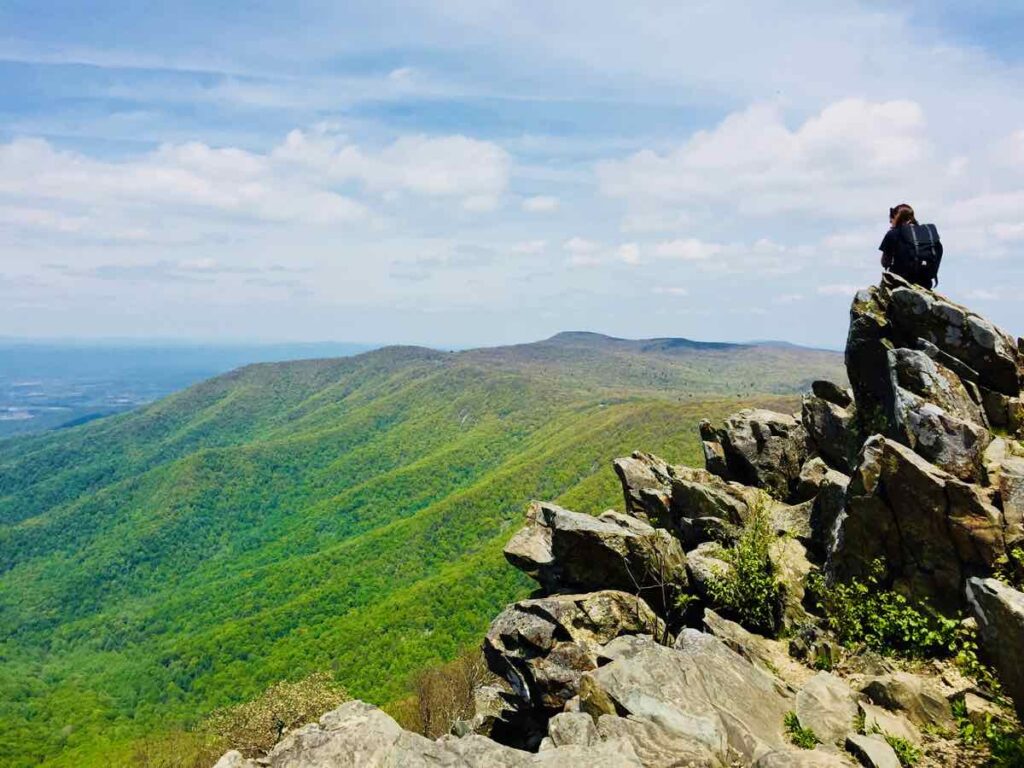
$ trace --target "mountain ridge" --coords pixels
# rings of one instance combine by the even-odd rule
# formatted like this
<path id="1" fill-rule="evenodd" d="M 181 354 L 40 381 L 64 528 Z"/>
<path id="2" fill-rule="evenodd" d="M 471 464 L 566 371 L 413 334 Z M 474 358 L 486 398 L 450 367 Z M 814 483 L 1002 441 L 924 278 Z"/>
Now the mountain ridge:
<path id="1" fill-rule="evenodd" d="M 738 402 L 796 405 L 791 396 L 807 379 L 841 369 L 838 355 L 710 350 L 680 356 L 606 351 L 581 355 L 538 345 L 524 351 L 451 353 L 415 347 L 391 347 L 352 357 L 246 365 L 136 410 L 63 431 L 0 441 L 0 717 L 13 725 L 0 738 L 0 761 L 17 766 L 130 764 L 132 743 L 150 730 L 193 723 L 214 708 L 249 698 L 274 681 L 327 668 L 357 695 L 382 703 L 404 696 L 410 674 L 429 662 L 450 658 L 483 629 L 495 605 L 525 594 L 523 578 L 501 567 L 501 539 L 531 498 L 556 497 L 594 512 L 615 504 L 620 492 L 602 470 L 607 456 L 645 445 L 682 460 L 697 461 L 701 449 L 693 434 L 699 417 L 731 411 Z"/>

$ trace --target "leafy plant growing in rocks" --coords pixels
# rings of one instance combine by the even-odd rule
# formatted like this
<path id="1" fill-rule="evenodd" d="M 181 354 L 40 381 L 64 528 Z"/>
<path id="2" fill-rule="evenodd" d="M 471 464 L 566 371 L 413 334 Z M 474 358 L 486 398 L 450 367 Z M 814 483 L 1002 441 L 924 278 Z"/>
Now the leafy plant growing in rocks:
<path id="1" fill-rule="evenodd" d="M 986 749 L 990 754 L 989 764 L 997 768 L 1018 768 L 1024 765 L 1024 732 L 1010 723 L 989 713 L 984 714 L 980 722 L 971 721 L 964 698 L 957 698 L 952 703 L 952 712 L 957 724 L 960 738 L 966 747 Z"/>
<path id="2" fill-rule="evenodd" d="M 892 748 L 901 765 L 905 768 L 909 768 L 915 765 L 920 761 L 922 754 L 920 749 L 912 744 L 910 741 L 903 737 L 880 732 L 880 734 Z"/>
<path id="3" fill-rule="evenodd" d="M 820 742 L 820 740 L 812 729 L 802 726 L 796 713 L 791 711 L 786 714 L 784 720 L 784 726 L 791 743 L 802 749 L 811 750 L 815 748 Z"/>
<path id="4" fill-rule="evenodd" d="M 884 587 L 881 582 L 884 566 L 876 560 L 869 576 L 863 580 L 857 579 L 829 584 L 820 573 L 810 574 L 808 586 L 829 628 L 841 643 L 848 646 L 862 645 L 884 654 L 918 659 L 927 657 L 955 655 L 967 640 L 959 622 L 942 616 L 924 602 L 913 604 L 905 596 Z"/>
<path id="5" fill-rule="evenodd" d="M 1000 684 L 990 668 L 980 660 L 977 635 L 973 626 L 940 614 L 925 601 L 912 602 L 902 595 L 881 585 L 883 564 L 876 560 L 867 579 L 857 579 L 829 584 L 821 574 L 811 574 L 808 579 L 808 589 L 822 614 L 828 627 L 842 644 L 848 647 L 864 646 L 881 654 L 911 659 L 952 658 L 962 671 L 993 692 L 1000 691 Z"/>
<path id="6" fill-rule="evenodd" d="M 732 567 L 723 573 L 714 575 L 709 581 L 708 587 L 712 602 L 724 612 L 752 630 L 773 634 L 778 629 L 780 589 L 775 566 L 770 556 L 770 548 L 775 536 L 769 520 L 767 498 L 762 493 L 751 507 L 748 517 L 734 547 L 722 551 L 721 558 Z"/>

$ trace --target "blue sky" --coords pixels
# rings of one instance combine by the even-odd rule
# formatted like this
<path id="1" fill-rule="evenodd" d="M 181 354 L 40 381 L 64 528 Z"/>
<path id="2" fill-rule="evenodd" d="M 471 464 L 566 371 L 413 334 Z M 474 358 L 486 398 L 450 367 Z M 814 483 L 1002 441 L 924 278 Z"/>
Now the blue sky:
<path id="1" fill-rule="evenodd" d="M 841 347 L 851 292 L 878 278 L 877 251 L 889 205 L 907 199 L 942 232 L 947 252 L 941 289 L 1024 334 L 1024 57 L 1024 10 L 1019 3 L 564 2 L 114 3 L 7 2 L 0 3 L 0 335 L 405 342 L 455 346 L 532 340 L 571 328 L 629 336 L 681 336 L 720 340 L 768 338 Z"/>

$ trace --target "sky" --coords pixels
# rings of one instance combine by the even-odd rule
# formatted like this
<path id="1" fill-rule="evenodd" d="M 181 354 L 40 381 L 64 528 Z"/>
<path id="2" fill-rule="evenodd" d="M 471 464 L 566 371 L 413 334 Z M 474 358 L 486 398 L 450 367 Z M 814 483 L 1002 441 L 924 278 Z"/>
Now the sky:
<path id="1" fill-rule="evenodd" d="M 879 279 L 878 248 L 891 204 L 907 201 L 939 228 L 946 249 L 939 289 L 1020 335 L 1024 334 L 1024 8 L 1020 2 L 809 2 L 802 0 L 651 2 L 450 0 L 446 2 L 64 2 L 0 0 L 0 336 L 411 343 L 453 347 L 531 341 L 565 330 L 589 330 L 627 337 L 681 336 L 709 340 L 775 339 L 841 349 L 853 292 Z"/>

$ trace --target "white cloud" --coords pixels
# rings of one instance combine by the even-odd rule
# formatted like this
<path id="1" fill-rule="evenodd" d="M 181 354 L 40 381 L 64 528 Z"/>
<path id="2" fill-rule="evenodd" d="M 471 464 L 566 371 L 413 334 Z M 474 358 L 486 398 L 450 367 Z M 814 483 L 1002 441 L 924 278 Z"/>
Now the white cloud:
<path id="1" fill-rule="evenodd" d="M 704 242 L 694 238 L 688 238 L 662 242 L 656 245 L 654 251 L 657 256 L 685 261 L 705 261 L 722 252 L 723 247 L 717 244 Z"/>
<path id="2" fill-rule="evenodd" d="M 626 264 L 635 265 L 639 264 L 641 260 L 641 256 L 640 247 L 635 243 L 625 243 L 619 246 L 617 254 L 620 260 Z"/>
<path id="3" fill-rule="evenodd" d="M 967 296 L 970 300 L 981 301 L 997 301 L 1003 298 L 1002 292 L 994 289 L 975 289 L 968 291 Z"/>
<path id="4" fill-rule="evenodd" d="M 789 293 L 776 296 L 772 301 L 773 304 L 784 305 L 796 303 L 802 301 L 805 297 L 799 293 Z"/>
<path id="5" fill-rule="evenodd" d="M 111 206 L 134 209 L 150 206 L 154 217 L 166 212 L 164 205 L 248 216 L 271 221 L 300 221 L 314 223 L 349 221 L 367 216 L 364 204 L 303 179 L 277 176 L 266 157 L 235 149 L 214 149 L 198 143 L 162 147 L 144 157 L 122 162 L 99 161 L 74 152 L 58 150 L 42 139 L 18 139 L 0 146 L 0 192 L 50 206 L 47 210 L 58 211 L 61 204 L 72 204 L 84 212 Z"/>
<path id="6" fill-rule="evenodd" d="M 930 154 L 921 106 L 911 101 L 870 102 L 860 99 L 846 99 L 831 104 L 793 130 L 786 125 L 779 107 L 759 104 L 725 118 L 716 128 L 699 132 L 668 154 L 645 149 L 624 160 L 601 162 L 596 169 L 603 194 L 642 206 L 687 205 L 690 214 L 699 209 L 707 216 L 728 215 L 766 216 L 789 212 L 803 212 L 841 216 L 859 212 L 861 204 L 878 203 L 902 176 L 922 163 Z"/>
<path id="7" fill-rule="evenodd" d="M 689 291 L 685 288 L 676 286 L 674 287 L 658 286 L 653 289 L 653 293 L 661 295 L 667 295 L 680 297 L 689 295 Z"/>
<path id="8" fill-rule="evenodd" d="M 456 136 L 430 138 L 418 135 L 402 137 L 375 151 L 354 144 L 324 126 L 309 134 L 293 130 L 282 144 L 264 155 L 232 147 L 216 148 L 200 142 L 161 145 L 154 151 L 124 160 L 100 160 L 78 152 L 59 149 L 41 138 L 22 138 L 0 146 L 0 218 L 26 228 L 99 234 L 108 239 L 144 239 L 163 226 L 171 214 L 210 215 L 247 218 L 258 221 L 333 224 L 369 219 L 376 194 L 385 200 L 402 195 L 456 200 L 465 211 L 489 211 L 497 207 L 507 184 L 510 160 L 504 150 L 492 143 Z M 3 196 L 8 196 L 18 203 L 4 205 Z M 338 191 L 341 185 L 350 185 L 345 194 Z"/>
<path id="9" fill-rule="evenodd" d="M 547 242 L 544 240 L 531 240 L 514 244 L 511 248 L 511 252 L 515 254 L 528 255 L 536 255 L 542 253 L 546 250 Z"/>
<path id="10" fill-rule="evenodd" d="M 459 197 L 467 201 L 470 208 L 480 208 L 471 201 L 496 200 L 504 191 L 508 183 L 510 158 L 506 151 L 493 142 L 477 140 L 460 135 L 439 137 L 421 135 L 405 136 L 376 151 L 370 151 L 350 142 L 345 136 L 321 128 L 310 132 L 295 130 L 289 133 L 283 144 L 272 151 L 271 158 L 299 168 L 317 177 L 334 182 L 358 181 L 377 192 L 408 192 L 421 195 Z"/>
<path id="11" fill-rule="evenodd" d="M 536 213 L 547 213 L 556 211 L 560 205 L 560 200 L 556 197 L 543 195 L 525 198 L 522 202 L 522 207 L 524 211 Z"/>
<path id="12" fill-rule="evenodd" d="M 578 236 L 574 236 L 568 240 L 563 244 L 563 249 L 570 254 L 579 255 L 590 255 L 596 253 L 601 247 L 599 243 Z"/>

